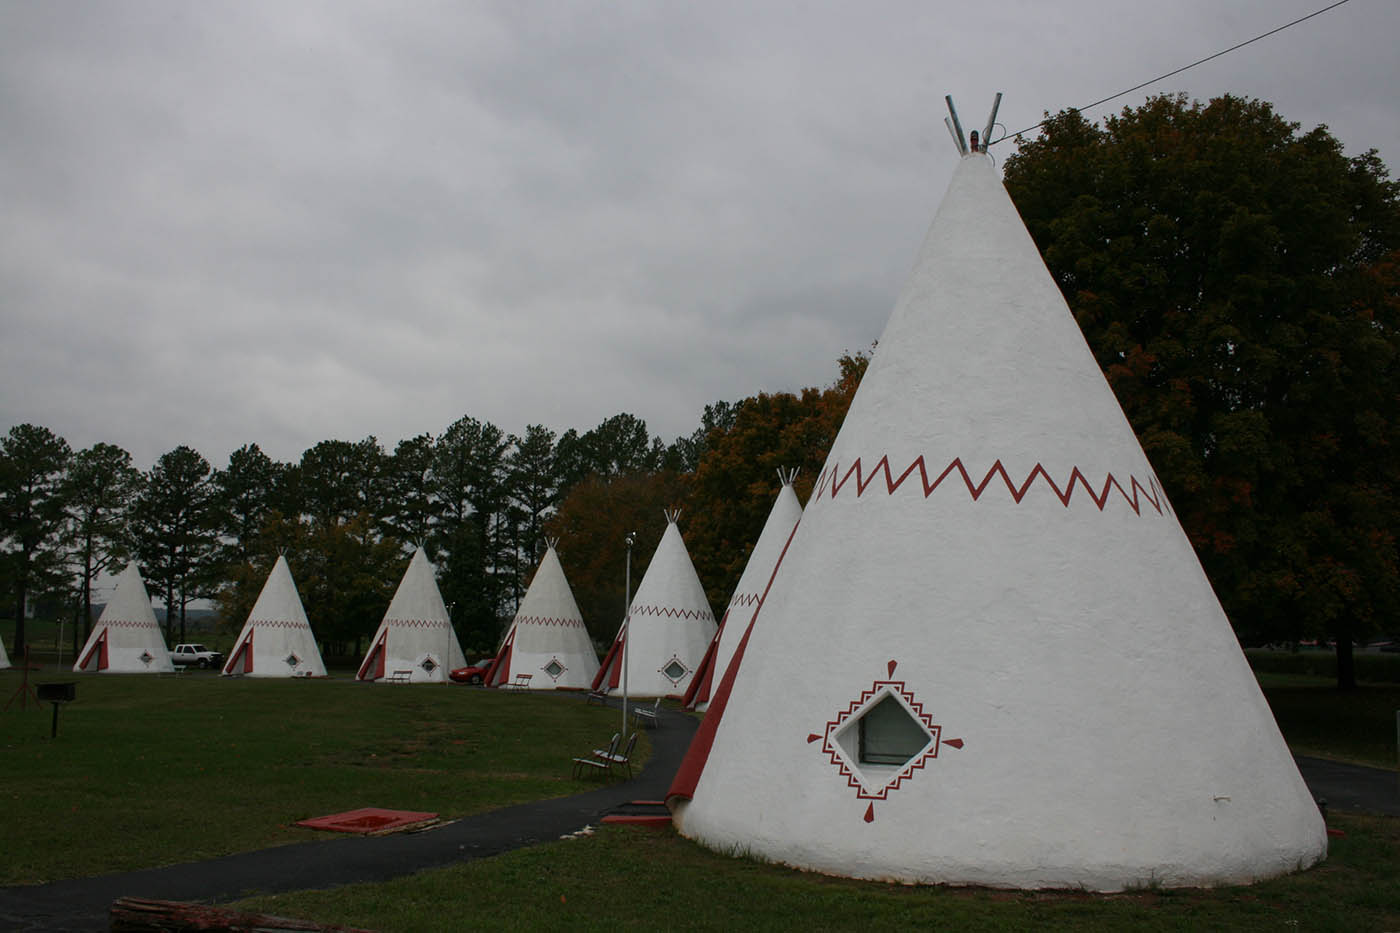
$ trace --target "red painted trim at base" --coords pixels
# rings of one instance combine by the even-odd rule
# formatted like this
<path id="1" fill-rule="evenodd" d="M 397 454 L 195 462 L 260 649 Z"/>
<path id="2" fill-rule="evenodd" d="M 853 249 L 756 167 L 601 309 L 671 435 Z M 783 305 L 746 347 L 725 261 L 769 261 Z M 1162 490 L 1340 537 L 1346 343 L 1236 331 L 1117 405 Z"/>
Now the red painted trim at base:
<path id="1" fill-rule="evenodd" d="M 387 630 L 371 648 L 356 675 L 356 680 L 375 680 L 384 677 Z M 373 673 L 369 672 L 373 664 Z"/>
<path id="2" fill-rule="evenodd" d="M 484 676 L 483 683 L 489 687 L 496 686 L 507 681 L 510 676 L 510 658 L 512 653 L 515 630 L 513 626 Z"/>
<path id="3" fill-rule="evenodd" d="M 615 814 L 603 817 L 601 822 L 605 823 L 637 825 L 658 828 L 671 825 L 672 821 L 670 815 L 627 815 Z"/>
<path id="4" fill-rule="evenodd" d="M 619 685 L 620 675 L 620 651 L 625 640 L 626 626 L 624 622 L 608 651 L 591 685 L 592 691 L 596 692 L 602 690 L 605 684 L 609 688 L 615 688 Z"/>

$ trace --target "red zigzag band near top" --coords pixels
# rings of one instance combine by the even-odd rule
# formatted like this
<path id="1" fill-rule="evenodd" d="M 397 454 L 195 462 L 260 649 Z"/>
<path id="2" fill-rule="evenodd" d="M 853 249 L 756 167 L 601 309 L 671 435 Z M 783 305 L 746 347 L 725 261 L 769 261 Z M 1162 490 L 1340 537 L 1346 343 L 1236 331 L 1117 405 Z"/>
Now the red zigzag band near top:
<path id="1" fill-rule="evenodd" d="M 421 628 L 447 628 L 449 623 L 444 620 L 390 619 L 387 624 L 392 627 Z"/>
<path id="2" fill-rule="evenodd" d="M 267 628 L 310 629 L 309 623 L 289 620 L 253 619 L 250 623 L 256 627 Z"/>
<path id="3" fill-rule="evenodd" d="M 634 606 L 631 610 L 631 615 L 644 615 L 667 616 L 676 618 L 697 619 L 707 619 L 714 620 L 711 612 L 703 610 L 685 610 L 656 606 Z"/>
<path id="4" fill-rule="evenodd" d="M 755 593 L 740 593 L 734 595 L 731 600 L 729 606 L 729 608 L 754 606 L 758 604 L 761 598 L 761 594 Z"/>
<path id="5" fill-rule="evenodd" d="M 530 616 L 516 618 L 517 624 L 526 625 L 559 626 L 564 627 L 583 627 L 582 619 Z"/>
<path id="6" fill-rule="evenodd" d="M 926 499 L 956 470 L 973 501 L 978 501 L 991 484 L 994 477 L 999 476 L 1016 504 L 1020 504 L 1037 478 L 1041 478 L 1063 505 L 1068 508 L 1077 483 L 1101 512 L 1105 509 L 1111 490 L 1116 489 L 1135 514 L 1141 515 L 1144 502 L 1160 516 L 1170 510 L 1164 493 L 1154 476 L 1149 475 L 1146 487 L 1131 473 L 1127 489 L 1110 471 L 1097 493 L 1082 471 L 1076 465 L 1062 488 L 1038 461 L 1024 482 L 1018 485 L 1011 479 L 1000 459 L 996 460 L 979 483 L 975 483 L 960 458 L 956 456 L 931 482 L 923 454 L 919 456 L 896 478 L 885 455 L 866 474 L 860 456 L 842 473 L 837 462 L 826 468 L 818 478 L 811 499 L 812 504 L 822 501 L 824 496 L 834 499 L 848 484 L 854 474 L 856 498 L 863 495 L 881 474 L 884 478 L 884 490 L 892 496 L 916 470 Z"/>

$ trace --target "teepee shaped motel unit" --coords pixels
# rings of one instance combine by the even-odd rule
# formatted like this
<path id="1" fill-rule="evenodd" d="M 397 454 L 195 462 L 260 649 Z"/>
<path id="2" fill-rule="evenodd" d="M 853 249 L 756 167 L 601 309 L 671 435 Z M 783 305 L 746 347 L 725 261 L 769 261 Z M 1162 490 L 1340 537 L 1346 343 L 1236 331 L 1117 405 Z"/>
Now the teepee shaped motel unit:
<path id="1" fill-rule="evenodd" d="M 796 471 L 787 472 L 779 470 L 781 487 L 734 591 L 718 630 L 702 663 L 685 694 L 684 707 L 702 711 L 707 710 L 712 691 L 719 685 L 751 617 L 766 590 L 780 556 L 787 545 L 802 514 L 802 508 L 792 485 Z"/>
<path id="2" fill-rule="evenodd" d="M 528 689 L 589 689 L 599 667 L 597 656 L 555 549 L 556 541 L 550 540 L 546 551 L 502 643 L 486 674 L 486 684 L 493 686 L 513 682 L 518 674 L 529 674 Z"/>
<path id="3" fill-rule="evenodd" d="M 965 145 L 962 157 L 781 564 L 668 795 L 680 832 L 709 846 L 848 877 L 1027 888 L 1074 887 L 1110 892 L 1144 884 L 1188 886 L 1249 882 L 1311 865 L 1326 855 L 1325 827 L 1206 577 L 1155 475 L 987 155 Z"/>
<path id="4" fill-rule="evenodd" d="M 629 613 L 593 682 L 593 689 L 622 689 L 624 659 L 627 667 L 627 689 L 630 696 L 651 697 L 682 695 L 703 658 L 716 630 L 714 616 L 676 524 L 680 511 L 667 511 L 667 527 L 633 598 Z"/>
<path id="5" fill-rule="evenodd" d="M 0 638 L 0 669 L 7 669 L 11 667 L 11 663 L 4 646 L 3 640 Z"/>
<path id="6" fill-rule="evenodd" d="M 359 680 L 376 680 L 381 678 L 406 676 L 410 682 L 446 683 L 449 670 L 466 666 L 466 662 L 435 580 L 435 571 L 421 545 L 415 552 L 380 625 L 372 640 L 370 648 L 357 674 Z"/>
<path id="7" fill-rule="evenodd" d="M 135 564 L 131 562 L 118 577 L 115 591 L 82 649 L 73 668 L 74 672 L 141 673 L 173 673 L 174 668 L 143 581 Z"/>
<path id="8" fill-rule="evenodd" d="M 226 676 L 239 674 L 253 677 L 324 677 L 327 673 L 285 557 L 279 555 L 222 671 Z"/>

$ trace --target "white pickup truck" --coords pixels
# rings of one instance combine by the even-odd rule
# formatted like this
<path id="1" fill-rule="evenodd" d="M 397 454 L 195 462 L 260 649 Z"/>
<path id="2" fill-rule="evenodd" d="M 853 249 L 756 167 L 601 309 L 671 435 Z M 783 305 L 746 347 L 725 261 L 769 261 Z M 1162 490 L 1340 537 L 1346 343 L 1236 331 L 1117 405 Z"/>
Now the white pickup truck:
<path id="1" fill-rule="evenodd" d="M 223 656 L 220 652 L 209 650 L 202 644 L 191 643 L 187 644 L 177 644 L 171 654 L 171 662 L 177 666 L 187 666 L 194 665 L 201 669 L 218 668 L 222 666 Z"/>

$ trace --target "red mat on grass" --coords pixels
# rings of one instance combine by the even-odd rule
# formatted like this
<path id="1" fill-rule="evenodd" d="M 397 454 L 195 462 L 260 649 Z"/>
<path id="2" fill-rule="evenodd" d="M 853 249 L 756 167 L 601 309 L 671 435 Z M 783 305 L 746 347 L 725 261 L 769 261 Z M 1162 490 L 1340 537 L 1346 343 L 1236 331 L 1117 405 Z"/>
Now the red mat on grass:
<path id="1" fill-rule="evenodd" d="M 320 830 L 375 835 L 422 827 L 437 821 L 438 814 L 429 812 L 404 811 L 370 807 L 299 821 L 295 825 Z"/>

